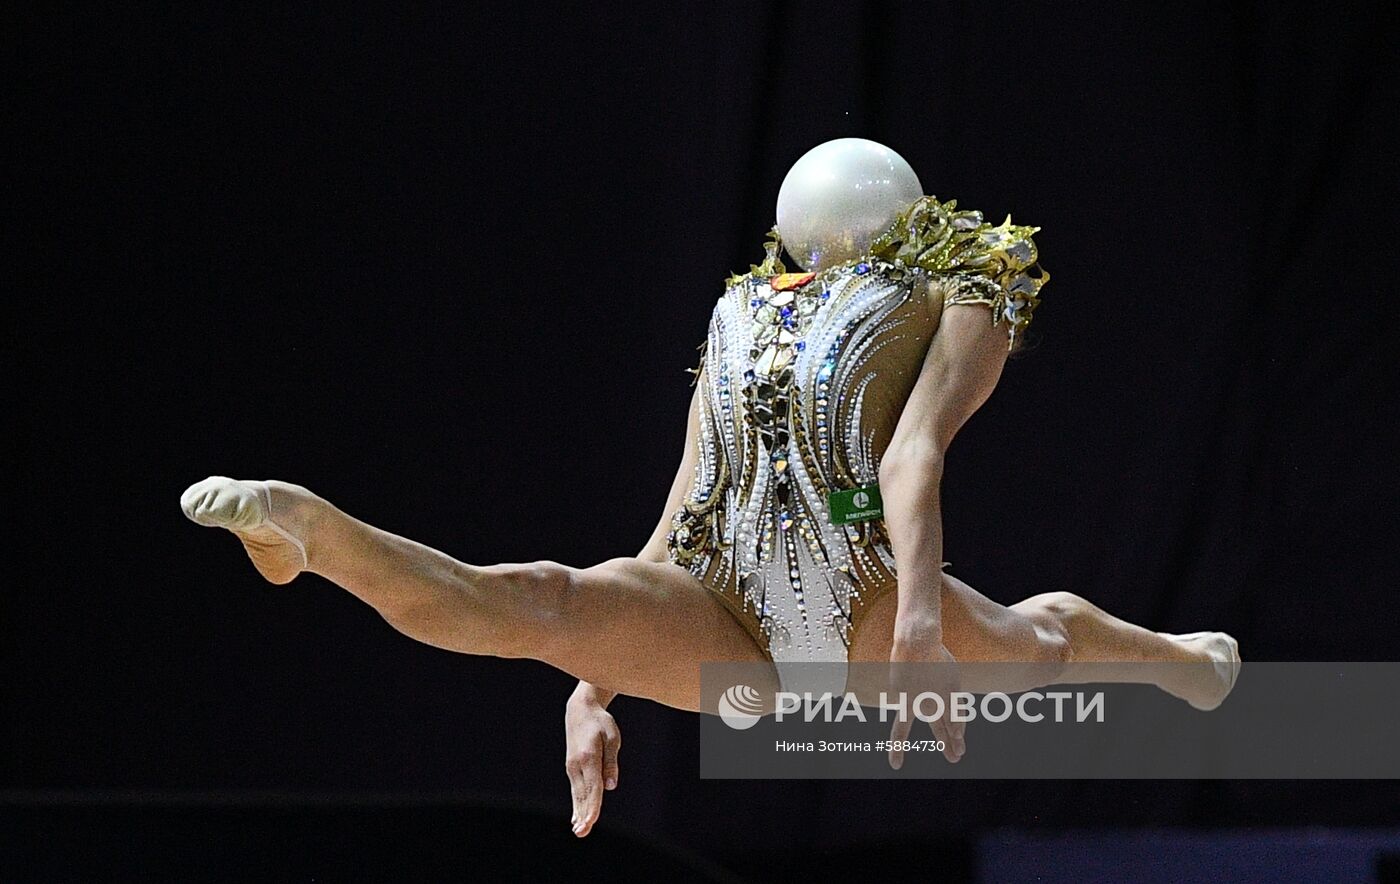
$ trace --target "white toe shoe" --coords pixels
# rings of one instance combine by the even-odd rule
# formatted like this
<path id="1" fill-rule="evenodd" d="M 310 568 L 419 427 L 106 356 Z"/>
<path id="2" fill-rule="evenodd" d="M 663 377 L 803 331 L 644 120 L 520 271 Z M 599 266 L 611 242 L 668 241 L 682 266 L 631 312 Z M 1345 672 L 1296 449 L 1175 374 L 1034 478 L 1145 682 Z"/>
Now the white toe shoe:
<path id="1" fill-rule="evenodd" d="M 270 490 L 265 482 L 235 480 L 227 477 L 213 476 L 192 485 L 181 495 L 181 509 L 188 518 L 203 526 L 224 528 L 236 532 L 246 532 L 265 528 L 280 536 L 293 546 L 301 556 L 303 568 L 307 567 L 308 561 L 305 547 L 302 541 L 273 520 Z"/>

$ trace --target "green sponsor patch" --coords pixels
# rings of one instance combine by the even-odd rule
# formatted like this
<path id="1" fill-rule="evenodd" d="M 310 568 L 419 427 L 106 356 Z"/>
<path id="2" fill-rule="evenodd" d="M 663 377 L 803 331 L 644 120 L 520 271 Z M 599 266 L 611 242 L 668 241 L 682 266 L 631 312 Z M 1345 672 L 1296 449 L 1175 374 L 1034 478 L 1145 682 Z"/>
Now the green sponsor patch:
<path id="1" fill-rule="evenodd" d="M 831 493 L 827 499 L 831 524 L 842 525 L 883 517 L 882 499 L 877 484 L 870 484 L 859 488 Z"/>

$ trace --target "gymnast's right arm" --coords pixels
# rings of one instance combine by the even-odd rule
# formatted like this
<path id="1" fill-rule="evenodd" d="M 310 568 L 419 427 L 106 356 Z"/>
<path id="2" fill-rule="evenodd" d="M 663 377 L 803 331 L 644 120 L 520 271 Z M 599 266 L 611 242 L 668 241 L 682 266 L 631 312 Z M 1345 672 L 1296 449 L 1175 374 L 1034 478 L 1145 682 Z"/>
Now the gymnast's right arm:
<path id="1" fill-rule="evenodd" d="M 697 457 L 697 445 L 699 421 L 698 413 L 701 384 L 696 383 L 689 409 L 687 427 L 682 459 L 672 484 L 667 501 L 652 535 L 637 556 L 639 560 L 660 563 L 668 562 L 667 536 L 670 530 L 672 516 L 680 507 L 692 480 Z M 604 689 L 581 681 L 573 696 L 583 700 L 590 700 L 606 707 L 615 694 Z"/>
<path id="2" fill-rule="evenodd" d="M 580 837 L 588 834 L 599 813 L 603 790 L 616 788 L 618 773 L 617 753 L 620 746 L 620 731 L 606 708 L 616 693 L 581 680 L 566 705 L 566 769 L 570 780 L 573 803 L 573 832 Z M 661 563 L 668 561 L 667 537 L 672 514 L 680 507 L 690 484 L 697 458 L 699 396 L 701 385 L 697 382 L 690 406 L 683 456 L 660 519 L 650 539 L 637 556 L 640 560 Z"/>
<path id="3" fill-rule="evenodd" d="M 692 481 L 697 458 L 701 383 L 697 382 L 689 408 L 686 434 L 682 460 L 673 481 L 667 501 L 658 523 L 651 537 L 637 557 L 642 560 L 663 563 L 669 560 L 667 538 L 671 525 L 672 516 L 680 508 Z"/>

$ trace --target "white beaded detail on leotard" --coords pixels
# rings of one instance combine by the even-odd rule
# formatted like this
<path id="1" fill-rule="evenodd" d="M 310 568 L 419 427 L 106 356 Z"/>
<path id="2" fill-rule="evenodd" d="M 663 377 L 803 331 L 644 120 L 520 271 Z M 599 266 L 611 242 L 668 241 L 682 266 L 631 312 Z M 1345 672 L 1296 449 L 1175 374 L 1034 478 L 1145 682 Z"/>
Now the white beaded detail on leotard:
<path id="1" fill-rule="evenodd" d="M 673 516 L 668 542 L 671 561 L 685 566 L 716 593 L 776 662 L 843 662 L 862 612 L 875 597 L 895 587 L 895 564 L 883 518 L 847 525 L 832 524 L 827 511 L 827 495 L 876 483 L 882 456 L 918 375 L 945 304 L 982 303 L 992 307 L 992 322 L 1006 325 L 1010 345 L 1028 322 L 1046 276 L 1038 270 L 1031 228 L 984 224 L 980 215 L 926 197 L 904 214 L 867 257 L 814 273 L 787 273 L 777 257 L 782 244 L 771 234 L 766 261 L 731 279 L 714 308 L 696 379 L 700 389 L 697 465 L 683 504 Z"/>

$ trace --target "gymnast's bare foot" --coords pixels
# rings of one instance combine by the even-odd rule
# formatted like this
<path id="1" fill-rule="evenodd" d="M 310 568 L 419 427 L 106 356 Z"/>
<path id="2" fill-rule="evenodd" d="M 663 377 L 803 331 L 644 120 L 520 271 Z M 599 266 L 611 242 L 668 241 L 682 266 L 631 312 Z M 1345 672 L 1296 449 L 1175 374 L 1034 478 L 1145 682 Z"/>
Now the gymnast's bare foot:
<path id="1" fill-rule="evenodd" d="M 309 532 L 308 514 L 313 497 L 305 488 L 278 481 L 243 481 L 216 476 L 191 485 L 181 496 L 181 507 L 186 516 L 199 525 L 229 529 L 239 538 L 260 574 L 274 584 L 287 584 L 310 565 L 306 539 Z"/>
<path id="2" fill-rule="evenodd" d="M 1242 664 L 1237 640 L 1227 633 L 1206 631 L 1187 634 L 1175 634 L 1160 632 L 1158 634 L 1184 647 L 1203 662 L 1212 663 L 1211 667 L 1193 665 L 1181 668 L 1181 684 L 1164 689 L 1187 702 L 1196 709 L 1207 711 L 1218 707 L 1233 689 Z"/>

